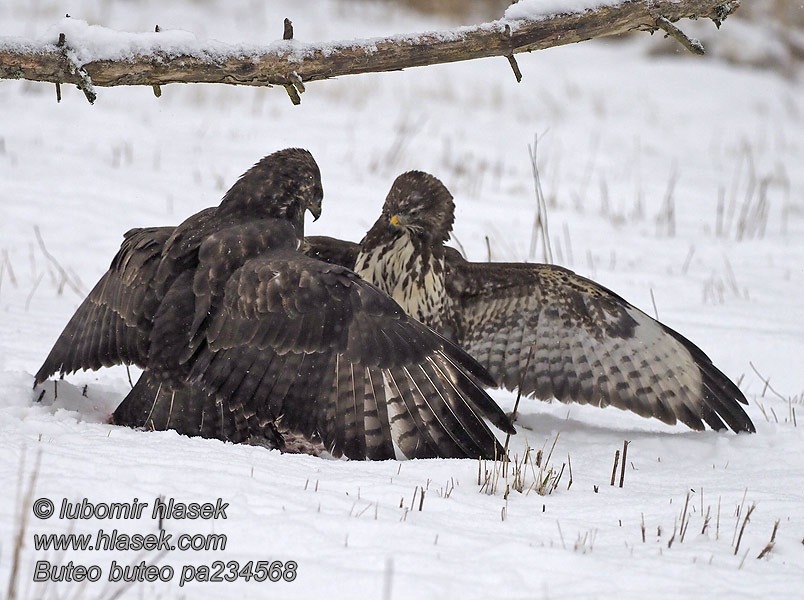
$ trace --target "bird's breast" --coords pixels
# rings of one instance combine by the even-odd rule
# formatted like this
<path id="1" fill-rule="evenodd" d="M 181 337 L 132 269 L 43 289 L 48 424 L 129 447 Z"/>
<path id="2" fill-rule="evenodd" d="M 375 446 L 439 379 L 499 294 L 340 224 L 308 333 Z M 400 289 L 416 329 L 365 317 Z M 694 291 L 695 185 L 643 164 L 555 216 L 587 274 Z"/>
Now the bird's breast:
<path id="1" fill-rule="evenodd" d="M 443 261 L 431 256 L 429 264 L 425 264 L 423 255 L 418 252 L 407 236 L 403 235 L 386 244 L 361 252 L 356 260 L 355 271 L 361 278 L 373 284 L 393 298 L 407 313 L 431 327 L 438 329 L 443 320 L 446 307 L 446 297 L 444 285 L 444 268 Z"/>

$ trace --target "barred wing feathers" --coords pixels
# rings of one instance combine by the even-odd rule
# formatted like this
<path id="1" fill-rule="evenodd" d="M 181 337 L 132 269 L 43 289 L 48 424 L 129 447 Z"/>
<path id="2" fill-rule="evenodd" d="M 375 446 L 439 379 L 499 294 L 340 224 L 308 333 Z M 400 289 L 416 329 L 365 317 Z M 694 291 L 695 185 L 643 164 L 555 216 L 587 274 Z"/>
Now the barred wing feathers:
<path id="1" fill-rule="evenodd" d="M 202 261 L 194 278 L 177 279 L 169 293 L 183 296 L 192 287 L 196 306 L 212 307 L 206 319 L 185 317 L 191 350 L 178 358 L 187 368 L 187 379 L 225 402 L 230 411 L 241 411 L 261 423 L 278 422 L 285 428 L 322 441 L 332 455 L 373 459 L 392 458 L 399 454 L 409 457 L 452 456 L 492 456 L 501 449 L 481 417 L 510 432 L 510 421 L 477 384 L 491 384 L 488 374 L 460 349 L 403 313 L 396 303 L 346 269 L 306 257 L 290 249 L 274 250 L 248 260 L 227 277 L 219 302 L 206 296 L 216 294 L 217 284 L 201 285 L 198 272 L 220 273 L 214 266 L 225 260 L 203 250 L 199 252 L 214 268 Z M 225 244 L 219 249 L 222 255 L 229 254 Z"/>
<path id="2" fill-rule="evenodd" d="M 534 350 L 521 392 L 541 398 L 616 407 L 674 424 L 679 420 L 695 430 L 704 430 L 704 422 L 717 431 L 727 426 L 735 431 L 755 431 L 752 423 L 740 405 L 748 403 L 740 391 L 697 346 L 678 333 L 645 314 L 611 291 L 562 267 L 541 264 L 469 263 L 449 248 L 447 286 L 455 306 L 462 346 L 508 390 L 519 386 L 531 344 Z"/>
<path id="3" fill-rule="evenodd" d="M 241 410 L 233 410 L 225 403 L 220 401 L 201 386 L 188 384 L 178 385 L 171 388 L 155 377 L 151 371 L 146 370 L 123 401 L 113 413 L 114 424 L 160 431 L 171 429 L 185 435 L 219 439 L 236 443 L 257 441 L 262 437 L 268 437 L 272 432 L 267 428 L 254 429 L 248 416 Z M 281 447 L 281 442 L 272 438 L 271 447 Z"/>
<path id="4" fill-rule="evenodd" d="M 66 374 L 82 369 L 92 369 L 124 363 L 144 366 L 147 359 L 150 323 L 158 303 L 154 297 L 152 283 L 160 258 L 163 245 L 173 231 L 172 227 L 135 228 L 126 233 L 120 249 L 114 258 L 109 268 L 71 318 L 35 377 L 36 384 L 41 383 L 54 373 Z"/>

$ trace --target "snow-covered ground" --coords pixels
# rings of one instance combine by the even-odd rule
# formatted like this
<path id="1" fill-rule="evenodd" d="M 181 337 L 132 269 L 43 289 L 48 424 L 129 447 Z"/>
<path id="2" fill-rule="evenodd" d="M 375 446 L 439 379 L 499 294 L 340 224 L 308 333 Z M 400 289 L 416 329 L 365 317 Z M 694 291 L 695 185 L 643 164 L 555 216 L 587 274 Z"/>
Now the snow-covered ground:
<path id="1" fill-rule="evenodd" d="M 698 59 L 646 59 L 647 36 L 621 44 L 585 43 L 519 57 L 525 80 L 517 84 L 504 58 L 309 84 L 300 107 L 292 106 L 284 90 L 211 86 L 165 86 L 158 100 L 149 88 L 100 88 L 95 106 L 66 85 L 59 105 L 52 85 L 0 81 L 0 429 L 0 594 L 6 594 L 24 490 L 35 473 L 34 499 L 103 502 L 150 502 L 140 520 L 37 520 L 27 506 L 17 597 L 112 597 L 122 586 L 107 581 L 111 563 L 172 565 L 172 581 L 132 584 L 128 596 L 209 598 L 251 596 L 394 598 L 801 597 L 804 584 L 804 95 L 801 85 L 778 76 Z M 105 420 L 129 388 L 125 368 L 76 374 L 41 390 L 31 390 L 33 375 L 84 295 L 106 268 L 127 228 L 174 223 L 217 201 L 237 176 L 265 154 L 290 145 L 309 148 L 321 166 L 325 192 L 324 214 L 307 232 L 358 240 L 373 221 L 395 175 L 414 167 L 439 175 L 457 198 L 456 236 L 471 259 L 494 260 L 541 260 L 541 244 L 530 254 L 535 202 L 528 148 L 538 134 L 537 152 L 555 260 L 606 285 L 653 314 L 694 341 L 745 391 L 757 435 L 697 433 L 616 411 L 523 400 L 514 452 L 553 447 L 550 466 L 566 470 L 551 495 L 528 492 L 535 472 L 528 470 L 524 492 L 480 489 L 477 462 L 456 460 L 362 463 L 286 455 L 257 448 L 112 427 Z M 12 1 L 0 4 L 0 35 L 38 37 L 65 15 L 125 31 L 152 31 L 155 24 L 230 43 L 267 43 L 281 35 L 283 17 L 292 18 L 298 40 L 325 41 L 440 28 L 444 23 L 374 4 L 325 0 L 227 3 L 222 1 L 42 2 Z M 225 534 L 225 551 L 36 551 L 33 536 L 38 533 L 159 532 L 149 513 L 158 495 L 181 502 L 228 502 L 226 520 L 165 520 L 167 534 Z M 261 561 L 297 561 L 294 582 L 197 582 L 178 587 L 183 565 Z M 35 561 L 101 567 L 98 583 L 33 583 Z M 623 488 L 609 485 L 615 451 L 630 439 Z M 774 548 L 757 560 L 778 522 Z M 492 393 L 509 410 L 515 395 Z"/>

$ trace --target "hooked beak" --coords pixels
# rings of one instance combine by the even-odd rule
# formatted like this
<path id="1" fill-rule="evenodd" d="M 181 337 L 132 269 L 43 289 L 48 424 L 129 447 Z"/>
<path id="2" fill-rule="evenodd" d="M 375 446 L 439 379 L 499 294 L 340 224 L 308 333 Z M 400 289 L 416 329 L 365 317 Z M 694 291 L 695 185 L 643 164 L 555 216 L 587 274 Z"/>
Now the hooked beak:
<path id="1" fill-rule="evenodd" d="M 315 222 L 320 218 L 322 210 L 322 205 L 321 200 L 314 200 L 309 203 L 308 208 L 314 219 Z"/>
<path id="2" fill-rule="evenodd" d="M 395 214 L 390 218 L 390 222 L 393 227 L 398 229 L 406 226 L 409 220 L 406 216 L 397 214 Z"/>

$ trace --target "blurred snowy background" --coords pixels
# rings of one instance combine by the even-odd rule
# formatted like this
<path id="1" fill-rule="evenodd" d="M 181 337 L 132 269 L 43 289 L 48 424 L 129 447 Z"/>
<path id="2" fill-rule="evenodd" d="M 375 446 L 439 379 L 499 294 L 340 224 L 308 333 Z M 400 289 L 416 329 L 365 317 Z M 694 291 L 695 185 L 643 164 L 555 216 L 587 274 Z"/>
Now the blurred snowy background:
<path id="1" fill-rule="evenodd" d="M 37 474 L 35 497 L 122 502 L 165 495 L 190 503 L 224 498 L 231 506 L 227 522 L 168 522 L 170 532 L 215 532 L 229 535 L 227 551 L 154 554 L 35 551 L 32 533 L 94 532 L 100 527 L 151 533 L 158 526 L 149 519 L 125 523 L 30 520 L 22 541 L 18 598 L 113 597 L 119 584 L 31 583 L 35 560 L 101 564 L 146 560 L 176 566 L 220 560 L 297 560 L 300 574 L 294 583 L 138 583 L 125 592 L 136 597 L 311 596 L 385 598 L 754 597 L 799 598 L 804 580 L 804 438 L 804 304 L 804 96 L 801 83 L 801 3 L 748 2 L 717 31 L 711 22 L 680 23 L 685 32 L 702 39 L 712 56 L 695 58 L 659 35 L 639 34 L 519 55 L 524 80 L 518 85 L 503 58 L 311 83 L 296 108 L 283 90 L 209 85 L 164 86 L 158 100 L 150 88 L 100 88 L 94 107 L 74 88 L 65 85 L 58 105 L 53 85 L 0 80 L 0 472 L 7 492 L 0 497 L 0 595 L 6 592 L 21 503 L 18 473 Z M 289 456 L 254 448 L 111 427 L 104 422 L 129 387 L 124 368 L 76 374 L 54 386 L 31 391 L 32 376 L 78 304 L 107 267 L 127 228 L 175 223 L 218 200 L 241 173 L 264 155 L 289 145 L 308 147 L 321 165 L 325 193 L 324 214 L 307 232 L 358 240 L 375 219 L 393 178 L 407 169 L 425 169 L 441 178 L 457 198 L 456 237 L 473 260 L 542 260 L 541 244 L 532 245 L 536 204 L 528 148 L 536 136 L 554 260 L 609 287 L 696 342 L 746 393 L 756 436 L 692 432 L 611 410 L 525 401 L 514 452 L 554 447 L 550 467 L 571 466 L 550 495 L 525 490 L 488 494 L 477 485 L 477 462 L 440 460 L 364 464 Z M 0 4 L 0 35 L 39 38 L 68 13 L 77 19 L 129 32 L 182 29 L 203 39 L 264 44 L 281 37 L 283 17 L 292 19 L 297 40 L 316 42 L 439 29 L 501 16 L 505 3 L 374 2 L 367 0 L 201 1 L 7 0 Z M 630 440 L 624 488 L 609 487 L 613 454 Z M 777 520 L 776 546 L 759 560 Z M 493 392 L 502 406 L 512 408 L 514 394 Z"/>

